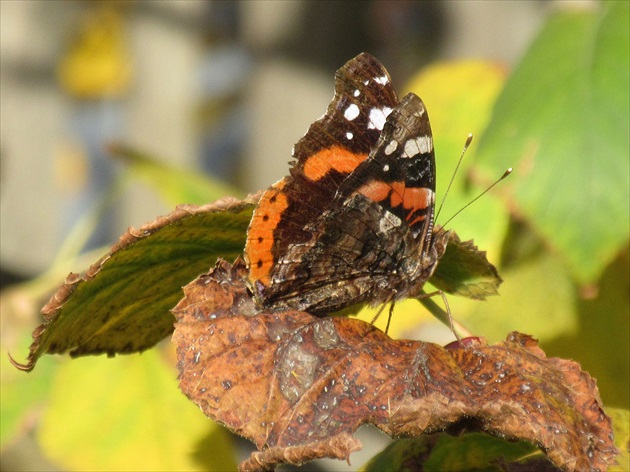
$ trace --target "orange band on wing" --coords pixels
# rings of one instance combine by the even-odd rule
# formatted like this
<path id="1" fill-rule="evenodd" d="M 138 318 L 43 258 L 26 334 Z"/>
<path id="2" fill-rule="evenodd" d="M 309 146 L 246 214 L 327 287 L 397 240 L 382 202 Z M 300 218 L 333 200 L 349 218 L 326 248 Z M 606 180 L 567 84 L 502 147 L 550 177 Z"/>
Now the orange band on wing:
<path id="1" fill-rule="evenodd" d="M 354 170 L 357 166 L 367 158 L 367 154 L 356 154 L 340 146 L 331 146 L 320 151 L 310 156 L 304 163 L 304 174 L 309 180 L 316 181 L 326 176 L 332 170 L 348 174 Z"/>
<path id="2" fill-rule="evenodd" d="M 403 207 L 408 210 L 410 210 L 406 219 L 410 227 L 412 227 L 419 222 L 424 221 L 429 216 L 427 212 L 422 212 L 422 210 L 426 210 L 432 206 L 434 202 L 433 192 L 429 189 L 425 188 L 406 188 L 404 192 Z M 421 212 L 418 215 L 417 212 Z"/>
<path id="3" fill-rule="evenodd" d="M 393 208 L 402 205 L 405 210 L 408 210 L 406 219 L 410 227 L 418 222 L 422 221 L 426 218 L 426 214 L 414 215 L 419 211 L 429 208 L 433 203 L 433 193 L 430 189 L 424 188 L 410 188 L 406 187 L 404 182 L 387 182 L 373 181 L 357 189 L 356 193 L 361 194 L 374 201 L 379 203 L 389 199 L 389 205 Z"/>
<path id="4" fill-rule="evenodd" d="M 249 274 L 250 280 L 257 280 L 265 285 L 269 285 L 270 279 L 270 272 L 274 264 L 272 249 L 274 242 L 273 233 L 281 219 L 282 213 L 288 206 L 288 201 L 286 196 L 282 191 L 286 183 L 285 178 L 267 190 L 260 199 L 258 206 L 254 213 L 248 231 L 244 256 L 249 266 Z"/>
<path id="5" fill-rule="evenodd" d="M 370 199 L 376 202 L 382 202 L 389 198 L 391 193 L 395 191 L 392 184 L 380 181 L 373 181 L 369 183 L 364 185 L 358 189 L 355 193 L 361 194 Z M 391 205 L 396 206 L 400 204 L 400 199 L 398 199 L 397 205 Z"/>

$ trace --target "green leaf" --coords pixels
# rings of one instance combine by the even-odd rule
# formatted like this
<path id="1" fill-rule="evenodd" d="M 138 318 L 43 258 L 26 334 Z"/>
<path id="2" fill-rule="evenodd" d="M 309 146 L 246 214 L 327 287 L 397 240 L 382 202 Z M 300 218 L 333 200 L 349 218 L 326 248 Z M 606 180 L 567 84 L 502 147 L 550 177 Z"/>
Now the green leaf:
<path id="1" fill-rule="evenodd" d="M 498 288 L 502 281 L 493 265 L 488 262 L 485 251 L 479 251 L 472 241 L 462 242 L 453 231 L 450 235 L 446 250 L 429 282 L 437 288 L 446 292 L 482 300 L 489 296 L 498 294 Z"/>
<path id="2" fill-rule="evenodd" d="M 16 365 L 25 370 L 31 370 L 40 356 L 46 353 L 69 353 L 74 356 L 105 353 L 109 355 L 142 351 L 153 346 L 172 331 L 174 320 L 170 311 L 182 296 L 181 287 L 214 265 L 217 258 L 234 259 L 242 253 L 246 233 L 254 203 L 225 199 L 206 206 L 182 206 L 166 217 L 161 217 L 137 230 L 130 229 L 109 252 L 81 276 L 71 274 L 43 310 L 45 321 L 33 334 L 34 342 L 26 365 Z"/>
<path id="3" fill-rule="evenodd" d="M 458 470 L 501 471 L 506 469 L 501 466 L 517 463 L 524 467 L 530 466 L 527 470 L 551 470 L 551 464 L 535 446 L 525 442 L 509 442 L 481 433 L 471 433 L 456 437 L 443 433 L 421 437 L 416 439 L 403 439 L 392 442 L 387 448 L 373 458 L 361 468 L 362 472 L 391 471 L 416 471 L 421 464 L 421 470 L 429 472 L 433 471 Z M 539 469 L 530 468 L 536 465 L 550 467 Z"/>
<path id="4" fill-rule="evenodd" d="M 239 196 L 240 192 L 232 187 L 218 180 L 206 175 L 167 164 L 134 148 L 119 143 L 115 143 L 109 146 L 109 150 L 112 155 L 126 163 L 134 176 L 144 181 L 152 188 L 156 190 L 168 206 L 173 206 L 184 203 L 201 205 L 229 195 Z"/>
<path id="5" fill-rule="evenodd" d="M 552 17 L 510 78 L 496 104 L 493 116 L 480 145 L 479 157 L 488 178 L 509 166 L 515 169 L 514 175 L 505 184 L 514 206 L 547 242 L 562 254 L 575 278 L 582 284 L 596 281 L 604 269 L 627 244 L 629 236 L 630 174 L 628 157 L 630 153 L 630 70 L 628 66 L 630 59 L 630 2 L 610 2 L 595 10 L 581 10 L 559 13 Z"/>
<path id="6" fill-rule="evenodd" d="M 163 359 L 157 349 L 140 355 L 120 357 L 115 360 L 102 358 L 84 359 L 67 362 L 60 366 L 52 388 L 48 395 L 49 407 L 44 414 L 37 438 L 46 456 L 67 470 L 236 470 L 234 454 L 225 430 L 203 416 L 196 407 L 178 391 L 173 358 Z M 211 454 L 197 448 L 208 444 L 207 435 L 212 434 Z M 199 457 L 205 458 L 207 462 L 200 462 Z"/>
<path id="7" fill-rule="evenodd" d="M 630 443 L 630 411 L 616 408 L 607 408 L 606 412 L 611 418 L 614 432 L 615 444 L 621 453 L 616 459 L 616 465 L 614 465 L 609 468 L 609 472 L 627 472 L 630 468 L 630 451 L 628 447 Z"/>

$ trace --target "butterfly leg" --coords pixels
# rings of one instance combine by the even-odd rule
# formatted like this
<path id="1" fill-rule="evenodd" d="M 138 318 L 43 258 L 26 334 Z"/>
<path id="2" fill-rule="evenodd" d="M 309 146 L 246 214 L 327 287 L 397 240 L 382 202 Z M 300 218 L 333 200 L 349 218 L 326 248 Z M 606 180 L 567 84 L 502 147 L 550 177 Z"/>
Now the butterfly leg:
<path id="1" fill-rule="evenodd" d="M 391 301 L 387 324 L 386 326 L 385 333 L 387 334 L 388 332 L 392 317 L 395 303 L 395 301 Z"/>
<path id="2" fill-rule="evenodd" d="M 388 319 L 385 331 L 386 335 L 388 332 L 393 313 L 395 302 L 394 298 L 396 293 L 395 290 L 382 304 L 380 308 L 376 314 L 371 321 L 372 326 L 380 316 L 386 305 L 390 302 L 390 307 L 389 312 Z"/>
<path id="3" fill-rule="evenodd" d="M 414 297 L 419 300 L 423 300 L 421 303 L 437 318 L 444 323 L 447 323 L 458 341 L 462 339 L 462 337 L 468 337 L 473 336 L 472 333 L 453 318 L 448 301 L 444 292 L 440 290 L 436 290 L 436 291 L 428 293 L 423 292 Z M 436 296 L 438 295 L 442 298 L 446 311 L 442 309 L 434 302 L 429 298 Z"/>

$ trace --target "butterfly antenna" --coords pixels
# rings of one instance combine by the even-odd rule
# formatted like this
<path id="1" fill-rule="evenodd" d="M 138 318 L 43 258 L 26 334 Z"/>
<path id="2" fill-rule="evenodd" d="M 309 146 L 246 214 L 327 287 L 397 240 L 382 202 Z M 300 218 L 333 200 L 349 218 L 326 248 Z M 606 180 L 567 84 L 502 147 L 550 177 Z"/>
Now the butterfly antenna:
<path id="1" fill-rule="evenodd" d="M 500 178 L 498 179 L 473 199 L 461 208 L 446 221 L 442 226 L 444 227 L 459 214 L 468 207 L 484 195 L 500 182 L 509 176 L 512 172 L 512 168 L 508 168 Z"/>
<path id="2" fill-rule="evenodd" d="M 452 185 L 456 175 L 457 175 L 458 171 L 464 156 L 473 139 L 473 135 L 469 134 L 467 138 L 462 151 L 455 169 L 452 175 L 450 180 L 435 217 L 434 221 L 436 221 L 440 213 L 444 203 Z"/>

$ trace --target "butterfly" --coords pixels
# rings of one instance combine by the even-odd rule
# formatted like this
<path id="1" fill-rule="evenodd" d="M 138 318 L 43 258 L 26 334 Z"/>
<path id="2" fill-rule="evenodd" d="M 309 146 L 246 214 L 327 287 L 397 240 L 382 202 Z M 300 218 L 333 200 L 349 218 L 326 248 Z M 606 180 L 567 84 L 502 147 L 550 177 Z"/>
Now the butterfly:
<path id="1" fill-rule="evenodd" d="M 320 315 L 334 312 L 361 303 L 377 305 L 419 295 L 425 282 L 430 278 L 446 249 L 449 232 L 434 226 L 435 196 L 435 161 L 432 134 L 426 107 L 419 97 L 411 93 L 399 100 L 385 68 L 371 55 L 363 53 L 346 63 L 335 75 L 335 94 L 324 116 L 312 124 L 294 148 L 290 174 L 264 192 L 250 222 L 244 255 L 248 268 L 248 285 L 258 305 L 266 309 L 282 310 L 295 309 Z"/>

